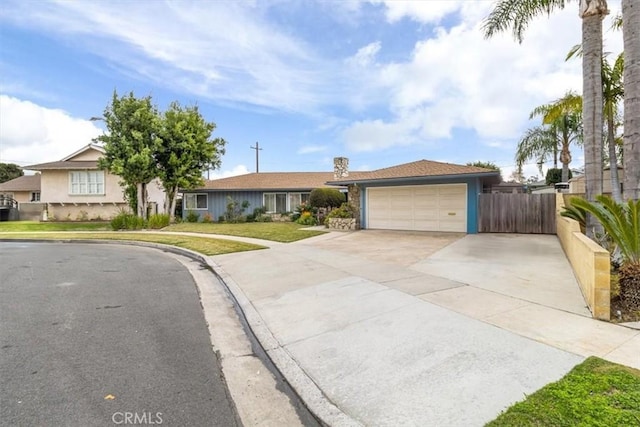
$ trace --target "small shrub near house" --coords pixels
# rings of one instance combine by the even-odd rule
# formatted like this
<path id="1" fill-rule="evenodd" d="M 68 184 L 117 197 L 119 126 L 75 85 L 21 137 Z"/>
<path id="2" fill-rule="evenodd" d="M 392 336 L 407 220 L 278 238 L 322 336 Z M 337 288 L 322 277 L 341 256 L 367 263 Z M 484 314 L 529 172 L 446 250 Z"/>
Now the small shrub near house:
<path id="1" fill-rule="evenodd" d="M 227 199 L 227 204 L 225 213 L 224 217 L 224 221 L 228 223 L 243 223 L 247 221 L 247 216 L 243 214 L 250 205 L 250 203 L 246 200 L 240 203 L 229 196 Z"/>
<path id="2" fill-rule="evenodd" d="M 192 210 L 188 210 L 187 213 L 185 220 L 190 223 L 195 223 L 199 221 L 199 214 Z"/>
<path id="3" fill-rule="evenodd" d="M 345 201 L 345 194 L 336 189 L 328 188 L 318 188 L 311 191 L 309 198 L 309 205 L 316 208 L 336 208 L 342 205 Z"/>
<path id="4" fill-rule="evenodd" d="M 145 223 L 144 219 L 126 211 L 122 211 L 112 219 L 110 223 L 112 228 L 114 231 L 121 230 L 137 230 L 145 228 Z"/>
<path id="5" fill-rule="evenodd" d="M 309 211 L 304 211 L 295 222 L 302 225 L 313 226 L 317 225 L 317 220 L 313 214 Z"/>
<path id="6" fill-rule="evenodd" d="M 160 229 L 168 226 L 170 222 L 170 218 L 169 214 L 154 214 L 149 217 L 148 222 L 148 229 Z"/>
<path id="7" fill-rule="evenodd" d="M 356 210 L 351 204 L 347 203 L 343 203 L 339 208 L 335 209 L 328 213 L 325 219 L 325 225 L 328 224 L 328 220 L 332 218 L 338 218 L 351 219 L 356 218 Z"/>

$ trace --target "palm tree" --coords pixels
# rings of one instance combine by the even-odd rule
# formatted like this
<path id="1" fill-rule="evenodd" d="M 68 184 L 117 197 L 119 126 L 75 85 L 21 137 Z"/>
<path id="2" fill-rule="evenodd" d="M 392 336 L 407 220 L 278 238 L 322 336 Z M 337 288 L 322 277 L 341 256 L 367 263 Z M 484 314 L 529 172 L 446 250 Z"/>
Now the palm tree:
<path id="1" fill-rule="evenodd" d="M 622 257 L 622 264 L 619 271 L 620 297 L 627 307 L 633 310 L 640 310 L 640 200 L 635 201 L 630 199 L 627 203 L 617 203 L 607 196 L 599 195 L 596 202 L 590 202 L 577 197 L 572 198 L 571 203 L 576 209 L 589 212 L 600 221 L 608 235 L 619 250 Z"/>
<path id="2" fill-rule="evenodd" d="M 580 0 L 579 9 L 582 22 L 583 70 L 583 112 L 586 192 L 588 200 L 595 201 L 595 196 L 602 193 L 602 85 L 601 78 L 602 44 L 602 19 L 608 12 L 607 0 Z M 532 19 L 543 14 L 548 14 L 557 9 L 563 9 L 570 0 L 500 0 L 491 13 L 486 19 L 483 27 L 486 37 L 490 37 L 498 32 L 504 31 L 511 28 L 515 38 L 520 42 L 527 26 Z M 589 214 L 587 228 L 588 235 L 592 237 L 597 233 L 602 232 L 600 224 Z M 634 0 L 628 0 L 629 4 Z"/>
<path id="3" fill-rule="evenodd" d="M 616 136 L 618 105 L 624 96 L 624 90 L 622 82 L 622 77 L 624 66 L 624 58 L 622 52 L 612 66 L 605 58 L 603 58 L 602 69 L 603 94 L 604 102 L 604 114 L 606 118 L 607 140 L 612 192 L 612 198 L 617 202 L 622 202 L 622 198 L 618 170 L 618 164 L 616 146 Z"/>
<path id="4" fill-rule="evenodd" d="M 622 10 L 625 65 L 623 78 L 625 86 L 624 109 L 624 157 L 623 161 L 625 170 L 624 189 L 624 199 L 629 200 L 640 200 L 640 194 L 640 38 L 637 34 L 640 30 L 640 3 L 636 0 L 622 0 Z"/>
<path id="5" fill-rule="evenodd" d="M 519 142 L 516 152 L 516 163 L 519 170 L 528 159 L 536 158 L 542 174 L 542 165 L 551 154 L 554 158 L 554 167 L 557 167 L 557 156 L 559 151 L 562 165 L 562 182 L 567 182 L 569 178 L 569 165 L 572 159 L 570 149 L 572 143 L 580 145 L 582 141 L 582 124 L 581 119 L 582 97 L 569 91 L 565 96 L 553 102 L 535 108 L 530 115 L 530 119 L 542 115 L 542 125 L 529 129 Z"/>

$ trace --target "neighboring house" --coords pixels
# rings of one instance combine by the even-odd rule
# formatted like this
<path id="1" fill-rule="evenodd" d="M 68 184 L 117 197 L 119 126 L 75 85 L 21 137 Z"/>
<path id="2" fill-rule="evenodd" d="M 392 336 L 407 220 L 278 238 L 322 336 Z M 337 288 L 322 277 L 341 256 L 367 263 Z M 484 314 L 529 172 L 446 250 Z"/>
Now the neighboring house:
<path id="1" fill-rule="evenodd" d="M 10 197 L 17 201 L 20 205 L 22 203 L 39 202 L 40 200 L 41 177 L 39 173 L 34 175 L 26 175 L 18 177 L 0 184 L 0 194 L 6 196 Z"/>
<path id="2" fill-rule="evenodd" d="M 585 178 L 584 174 L 573 178 L 569 180 L 569 193 L 578 194 L 586 194 L 585 183 Z M 603 188 L 602 192 L 605 194 L 611 194 L 612 191 L 610 169 L 608 166 L 603 169 Z M 621 192 L 622 192 L 624 177 L 624 170 L 622 167 L 618 167 L 618 173 L 620 184 Z"/>
<path id="3" fill-rule="evenodd" d="M 256 208 L 264 207 L 269 214 L 292 212 L 300 205 L 307 202 L 311 191 L 316 188 L 330 187 L 325 183 L 333 178 L 333 173 L 329 172 L 260 172 L 213 180 L 205 181 L 204 187 L 194 190 L 183 191 L 183 217 L 190 211 L 196 212 L 201 218 L 207 213 L 216 221 L 225 213 L 229 198 L 240 203 L 245 201 L 249 202 L 248 214 Z"/>
<path id="4" fill-rule="evenodd" d="M 341 157 L 334 159 L 334 172 L 264 173 L 256 173 L 210 181 L 201 189 L 186 192 L 184 196 L 185 212 L 192 209 L 202 215 L 207 212 L 216 220 L 224 211 L 227 195 L 240 202 L 247 199 L 251 204 L 251 208 L 265 206 L 268 211 L 276 212 L 280 210 L 290 211 L 299 200 L 304 201 L 303 195 L 314 188 L 329 186 L 348 189 L 349 200 L 359 212 L 358 222 L 361 228 L 431 231 L 477 232 L 477 216 L 478 194 L 483 193 L 483 188 L 499 182 L 499 172 L 472 166 L 467 166 L 423 160 L 368 172 L 348 172 L 348 159 Z"/>
<path id="5" fill-rule="evenodd" d="M 120 178 L 106 171 L 98 169 L 98 160 L 105 152 L 100 145 L 90 144 L 58 161 L 26 166 L 22 168 L 41 172 L 40 185 L 40 200 L 44 205 L 46 212 L 43 219 L 70 220 L 109 219 L 116 215 L 123 209 L 128 209 L 128 205 L 125 201 L 122 188 L 119 184 Z M 154 180 L 148 186 L 150 204 L 152 213 L 159 213 L 164 212 L 165 194 L 158 181 Z"/>
<path id="6" fill-rule="evenodd" d="M 526 193 L 526 188 L 525 184 L 514 182 L 500 182 L 500 183 L 487 186 L 484 190 L 485 193 Z"/>

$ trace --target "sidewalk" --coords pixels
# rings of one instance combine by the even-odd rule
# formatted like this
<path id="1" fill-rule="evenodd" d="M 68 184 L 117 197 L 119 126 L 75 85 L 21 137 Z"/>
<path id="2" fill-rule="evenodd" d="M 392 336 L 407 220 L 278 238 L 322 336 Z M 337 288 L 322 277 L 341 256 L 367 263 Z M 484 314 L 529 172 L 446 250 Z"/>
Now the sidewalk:
<path id="1" fill-rule="evenodd" d="M 571 272 L 555 260 L 552 270 L 537 268 L 542 281 L 536 282 L 536 268 L 526 272 L 527 278 L 517 277 L 518 268 L 510 270 L 469 258 L 468 246 L 479 242 L 469 235 L 425 257 L 408 261 L 398 251 L 415 254 L 411 247 L 395 250 L 385 235 L 376 244 L 375 235 L 354 233 L 333 233 L 286 245 L 275 244 L 270 249 L 209 257 L 210 261 L 234 294 L 266 351 L 314 412 L 330 425 L 482 425 L 497 416 L 503 409 L 563 375 L 589 355 L 640 368 L 640 331 L 590 319 L 571 289 Z M 534 243 L 552 246 L 550 250 L 535 251 L 536 262 L 553 257 L 553 239 Z M 550 274 L 565 285 L 563 292 L 542 286 Z M 352 240 L 374 236 L 360 254 Z M 395 255 L 384 258 L 385 251 Z"/>

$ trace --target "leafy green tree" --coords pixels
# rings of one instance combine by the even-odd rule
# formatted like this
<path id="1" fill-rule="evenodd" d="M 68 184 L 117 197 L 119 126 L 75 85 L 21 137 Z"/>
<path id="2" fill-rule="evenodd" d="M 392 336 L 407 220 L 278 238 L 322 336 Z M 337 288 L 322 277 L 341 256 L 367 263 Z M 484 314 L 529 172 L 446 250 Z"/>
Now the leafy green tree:
<path id="1" fill-rule="evenodd" d="M 625 203 L 617 203 L 609 197 L 599 195 L 596 202 L 590 202 L 576 197 L 571 199 L 571 204 L 577 208 L 582 209 L 592 214 L 602 225 L 608 235 L 620 251 L 622 258 L 622 264 L 619 272 L 620 294 L 622 300 L 633 310 L 640 310 L 640 201 L 629 200 Z"/>
<path id="2" fill-rule="evenodd" d="M 545 177 L 545 181 L 547 185 L 553 185 L 560 182 L 566 182 L 568 181 L 563 181 L 562 177 L 563 171 L 562 169 L 555 168 L 552 168 L 548 169 Z M 570 169 L 569 171 L 568 175 L 568 179 L 572 179 L 572 173 Z"/>
<path id="3" fill-rule="evenodd" d="M 585 177 L 587 198 L 592 201 L 602 193 L 602 177 L 603 173 L 602 156 L 603 139 L 602 134 L 603 112 L 601 72 L 602 60 L 602 18 L 609 13 L 607 0 L 579 0 L 579 13 L 582 23 L 583 73 L 583 113 L 585 165 Z M 570 0 L 500 0 L 486 19 L 483 28 L 486 38 L 510 28 L 517 41 L 522 42 L 524 32 L 531 21 L 537 16 L 550 14 L 555 10 L 564 8 Z M 598 222 L 589 216 L 589 230 L 599 231 Z M 626 0 L 630 5 L 633 0 Z"/>
<path id="4" fill-rule="evenodd" d="M 490 161 L 475 161 L 473 162 L 469 162 L 465 164 L 468 166 L 473 166 L 492 170 L 500 172 L 500 182 L 502 182 L 502 178 L 501 171 L 500 167 L 498 166 L 494 163 Z"/>
<path id="5" fill-rule="evenodd" d="M 221 138 L 212 139 L 211 136 L 216 126 L 214 122 L 207 122 L 200 113 L 197 106 L 183 107 L 177 102 L 173 102 L 162 116 L 159 133 L 160 142 L 156 147 L 154 156 L 158 167 L 158 174 L 167 195 L 167 205 L 172 223 L 175 219 L 175 211 L 178 189 L 193 189 L 203 184 L 203 172 L 209 169 L 219 168 L 221 163 L 221 157 L 224 153 L 226 141 Z"/>
<path id="6" fill-rule="evenodd" d="M 12 163 L 0 163 L 0 183 L 6 182 L 16 178 L 25 175 L 21 168 L 17 165 Z"/>
<path id="7" fill-rule="evenodd" d="M 147 186 L 150 181 L 157 177 L 159 173 L 154 156 L 159 143 L 158 132 L 160 125 L 160 119 L 156 107 L 152 104 L 150 96 L 138 99 L 134 96 L 133 92 L 121 97 L 114 91 L 111 103 L 105 110 L 103 116 L 108 132 L 95 139 L 104 144 L 105 153 L 99 162 L 99 167 L 121 177 L 120 183 L 130 196 L 131 187 L 135 187 L 137 199 L 135 214 L 146 219 L 148 202 L 147 191 Z"/>
<path id="8" fill-rule="evenodd" d="M 309 198 L 309 205 L 313 207 L 320 208 L 327 208 L 329 207 L 336 208 L 342 205 L 346 201 L 345 194 L 336 189 L 332 188 L 318 188 L 311 191 Z"/>

